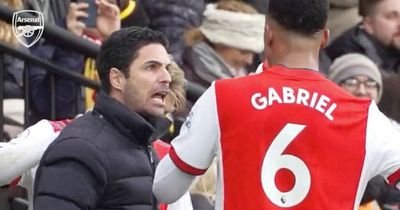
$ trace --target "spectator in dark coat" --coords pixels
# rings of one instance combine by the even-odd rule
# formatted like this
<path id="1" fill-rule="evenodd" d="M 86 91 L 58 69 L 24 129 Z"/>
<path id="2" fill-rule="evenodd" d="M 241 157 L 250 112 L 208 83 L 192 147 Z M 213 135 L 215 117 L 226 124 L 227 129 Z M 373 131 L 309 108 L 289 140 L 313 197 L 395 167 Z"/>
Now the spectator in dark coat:
<path id="1" fill-rule="evenodd" d="M 23 98 L 22 84 L 23 86 L 23 79 L 24 61 L 21 60 L 9 55 L 4 54 L 0 59 L 3 59 L 3 67 L 5 71 L 4 76 L 4 98 Z M 26 48 L 19 44 L 16 37 L 13 32 L 12 25 L 0 20 L 0 42 L 11 46 L 21 51 L 28 51 Z M 3 1 L 0 4 L 4 6 L 7 6 L 13 9 L 18 10 L 23 9 L 22 1 L 14 1 L 9 0 Z"/>
<path id="2" fill-rule="evenodd" d="M 121 26 L 123 27 L 136 26 L 145 27 L 149 25 L 149 19 L 145 10 L 143 2 L 147 0 L 120 0 L 116 2 L 121 11 L 120 18 L 121 16 Z"/>
<path id="3" fill-rule="evenodd" d="M 150 28 L 163 32 L 168 38 L 168 39 L 171 44 L 170 49 L 175 61 L 180 65 L 182 62 L 182 56 L 185 46 L 184 36 L 183 35 L 185 31 L 189 29 L 194 28 L 200 25 L 202 20 L 202 15 L 205 8 L 204 0 L 170 0 L 166 1 L 160 0 L 146 0 L 141 3 L 145 4 L 146 11 L 150 20 Z"/>
<path id="4" fill-rule="evenodd" d="M 251 5 L 259 11 L 257 12 L 259 12 L 265 15 L 267 14 L 267 10 L 269 2 L 269 0 L 245 0 L 243 1 Z"/>
<path id="5" fill-rule="evenodd" d="M 257 9 L 257 11 L 265 15 L 266 15 L 267 10 L 269 2 L 269 0 L 241 0 L 244 2 L 249 4 L 255 8 Z M 207 0 L 204 2 L 209 3 L 215 3 L 219 1 L 232 1 L 230 0 Z"/>
<path id="6" fill-rule="evenodd" d="M 400 2 L 396 0 L 362 0 L 359 13 L 362 15 L 363 21 L 344 33 L 332 42 L 327 48 L 327 55 L 333 60 L 342 55 L 353 52 L 364 54 L 374 61 L 382 71 L 384 74 L 393 73 L 398 73 L 400 68 Z"/>
<path id="7" fill-rule="evenodd" d="M 50 84 L 51 78 L 49 72 L 32 64 L 29 68 L 29 75 L 30 81 L 29 88 L 31 100 L 31 110 L 30 123 L 35 123 L 43 118 L 50 119 L 51 115 L 50 102 Z M 80 87 L 70 80 L 56 76 L 55 81 L 56 115 L 56 119 L 62 119 L 71 118 L 84 111 L 83 96 L 80 92 Z M 84 56 L 73 51 L 74 49 L 62 48 L 51 42 L 45 41 L 41 44 L 31 48 L 31 53 L 43 59 L 51 61 L 52 63 L 65 69 L 81 74 L 83 70 L 83 62 Z M 97 17 L 97 22 L 96 27 L 97 33 L 104 37 L 108 36 L 114 31 L 120 28 L 119 10 L 117 6 L 102 0 L 98 5 L 100 13 Z M 70 3 L 67 16 L 55 21 L 59 26 L 68 30 L 77 36 L 81 36 L 85 33 L 93 32 L 89 30 L 80 19 L 86 15 L 87 4 L 83 3 Z"/>
<path id="8" fill-rule="evenodd" d="M 35 123 L 43 118 L 50 119 L 51 110 L 50 107 L 50 75 L 48 71 L 36 66 L 30 65 L 29 68 L 29 75 L 30 81 L 29 85 L 30 103 L 31 101 L 30 123 Z M 82 96 L 77 95 L 78 88 L 73 81 L 65 79 L 57 76 L 55 80 L 56 114 L 56 119 L 61 119 L 72 118 L 78 113 L 82 113 L 84 110 Z M 48 60 L 61 67 L 78 73 L 81 73 L 83 69 L 83 56 L 72 51 L 72 49 L 63 49 L 51 43 L 46 42 L 39 46 L 31 49 L 31 53 L 43 59 Z M 79 100 L 77 100 L 77 96 L 79 96 Z M 77 109 L 77 102 L 79 108 Z"/>
<path id="9" fill-rule="evenodd" d="M 378 106 L 383 113 L 399 122 L 400 122 L 400 97 L 398 89 L 400 82 L 399 69 L 400 71 L 400 1 L 396 0 L 360 0 L 360 11 L 362 18 L 362 22 L 344 33 L 331 43 L 326 50 L 328 56 L 333 60 L 344 54 L 351 53 L 360 53 L 365 55 L 370 58 L 373 62 L 377 64 L 382 73 L 383 79 L 383 93 L 381 102 Z M 393 84 L 393 86 L 388 84 Z"/>
<path id="10" fill-rule="evenodd" d="M 34 209 L 47 210 L 77 210 L 114 209 L 137 210 L 152 210 L 157 209 L 157 203 L 152 193 L 152 185 L 155 166 L 155 160 L 150 141 L 154 128 L 150 123 L 154 118 L 163 116 L 165 112 L 165 98 L 168 94 L 171 77 L 167 70 L 171 61 L 166 49 L 168 42 L 163 34 L 148 29 L 132 27 L 123 29 L 112 34 L 102 45 L 97 60 L 97 66 L 102 84 L 103 91 L 97 95 L 94 110 L 75 120 L 64 129 L 56 140 L 49 147 L 42 158 L 36 175 L 34 199 Z"/>

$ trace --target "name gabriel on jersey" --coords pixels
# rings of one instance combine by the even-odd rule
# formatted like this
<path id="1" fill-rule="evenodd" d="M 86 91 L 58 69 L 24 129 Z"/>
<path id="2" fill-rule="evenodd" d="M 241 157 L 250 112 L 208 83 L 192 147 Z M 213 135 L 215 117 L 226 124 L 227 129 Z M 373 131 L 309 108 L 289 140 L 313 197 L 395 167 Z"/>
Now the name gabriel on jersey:
<path id="1" fill-rule="evenodd" d="M 326 116 L 331 122 L 335 118 L 331 115 L 337 107 L 337 104 L 332 102 L 330 98 L 324 95 L 314 92 L 311 93 L 305 89 L 299 88 L 295 90 L 289 87 L 282 87 L 281 95 L 279 95 L 275 88 L 271 87 L 267 90 L 266 96 L 261 93 L 254 93 L 251 98 L 251 103 L 254 108 L 258 110 L 262 110 L 274 104 L 297 104 L 306 106 L 314 109 L 320 112 Z"/>

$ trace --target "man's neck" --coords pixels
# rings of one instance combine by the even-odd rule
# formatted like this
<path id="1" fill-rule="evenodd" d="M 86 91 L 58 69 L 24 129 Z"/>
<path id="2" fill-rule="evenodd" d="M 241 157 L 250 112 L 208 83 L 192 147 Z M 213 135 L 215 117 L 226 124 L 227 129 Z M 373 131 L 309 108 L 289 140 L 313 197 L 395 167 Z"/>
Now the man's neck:
<path id="1" fill-rule="evenodd" d="M 296 69 L 308 69 L 312 70 L 319 71 L 319 60 L 318 56 L 314 55 L 316 53 L 308 52 L 310 53 L 298 52 L 291 52 L 286 55 L 274 60 L 270 61 L 269 63 L 271 66 L 276 65 L 283 65 L 289 68 Z"/>

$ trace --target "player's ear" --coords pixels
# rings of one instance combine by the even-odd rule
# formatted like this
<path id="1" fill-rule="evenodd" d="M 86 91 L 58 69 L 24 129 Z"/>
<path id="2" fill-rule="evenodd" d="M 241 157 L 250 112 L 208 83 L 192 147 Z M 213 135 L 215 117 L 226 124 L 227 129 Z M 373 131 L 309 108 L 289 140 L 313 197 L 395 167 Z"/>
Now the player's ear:
<path id="1" fill-rule="evenodd" d="M 273 37 L 273 31 L 272 31 L 270 26 L 269 26 L 268 22 L 265 23 L 264 34 L 264 47 L 267 48 L 269 47 L 272 41 Z"/>
<path id="2" fill-rule="evenodd" d="M 273 32 L 270 25 L 269 24 L 266 17 L 264 31 L 264 63 L 269 63 L 268 60 L 270 57 L 271 53 L 268 51 L 270 51 L 273 38 Z"/>
<path id="3" fill-rule="evenodd" d="M 330 33 L 329 29 L 325 28 L 322 33 L 321 42 L 320 48 L 322 49 L 326 47 L 328 43 L 330 35 Z"/>

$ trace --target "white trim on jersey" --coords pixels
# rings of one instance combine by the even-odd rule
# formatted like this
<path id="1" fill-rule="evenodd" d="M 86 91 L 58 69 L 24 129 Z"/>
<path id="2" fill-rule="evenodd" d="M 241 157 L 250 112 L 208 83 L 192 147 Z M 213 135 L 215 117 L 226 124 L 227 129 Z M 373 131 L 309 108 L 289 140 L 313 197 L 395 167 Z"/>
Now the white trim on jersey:
<path id="1" fill-rule="evenodd" d="M 180 170 L 172 161 L 168 153 L 159 163 L 156 170 L 152 189 L 154 194 L 159 202 L 169 204 L 175 202 L 185 194 L 193 181 L 197 177 L 186 173 Z"/>

